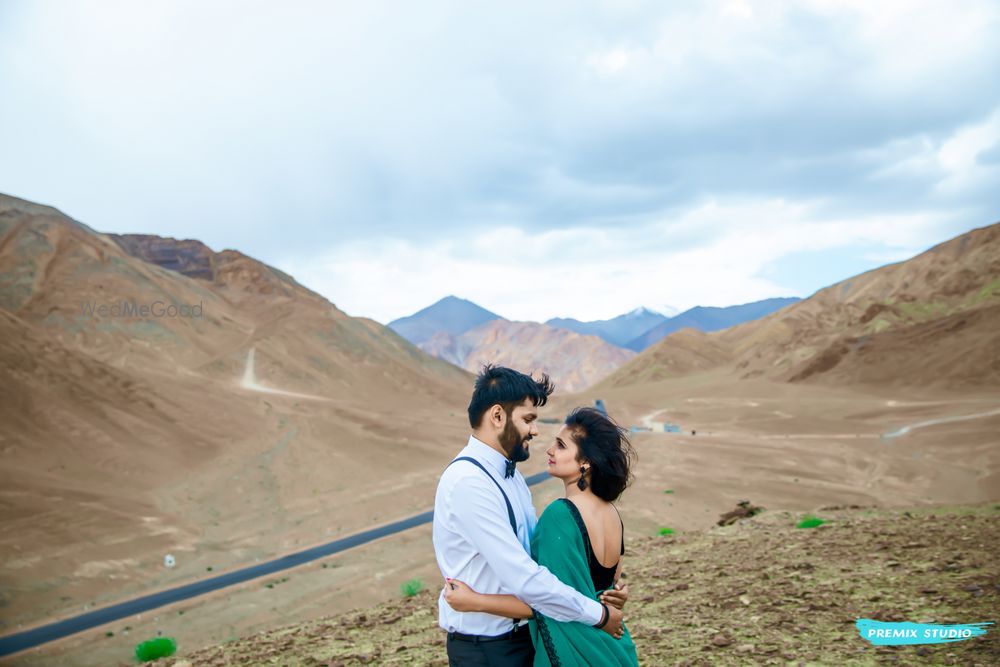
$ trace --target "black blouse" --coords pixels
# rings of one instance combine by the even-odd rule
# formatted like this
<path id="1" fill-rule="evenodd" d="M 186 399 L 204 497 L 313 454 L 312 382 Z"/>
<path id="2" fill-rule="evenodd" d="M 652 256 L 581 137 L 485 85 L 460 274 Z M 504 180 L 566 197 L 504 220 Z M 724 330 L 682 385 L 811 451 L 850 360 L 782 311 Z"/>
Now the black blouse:
<path id="1" fill-rule="evenodd" d="M 591 576 L 596 591 L 603 591 L 611 588 L 614 583 L 614 575 L 617 569 L 618 561 L 609 568 L 603 566 L 598 560 L 593 550 L 586 525 L 579 510 L 573 502 L 563 498 L 562 500 L 567 503 L 581 533 L 585 547 Z M 622 521 L 622 540 L 621 555 L 625 555 L 624 540 L 624 527 Z"/>

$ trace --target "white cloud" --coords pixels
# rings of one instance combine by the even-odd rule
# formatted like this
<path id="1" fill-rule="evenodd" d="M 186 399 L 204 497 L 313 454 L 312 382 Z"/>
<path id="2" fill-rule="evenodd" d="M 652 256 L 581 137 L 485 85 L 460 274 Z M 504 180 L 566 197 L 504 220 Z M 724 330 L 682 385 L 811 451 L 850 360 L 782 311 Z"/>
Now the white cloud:
<path id="1" fill-rule="evenodd" d="M 512 226 L 423 244 L 397 239 L 366 239 L 343 244 L 308 261 L 290 260 L 279 265 L 353 315 L 366 315 L 384 323 L 409 314 L 451 293 L 468 299 L 512 319 L 542 321 L 559 315 L 596 320 L 619 315 L 634 305 L 685 309 L 697 305 L 725 306 L 779 296 L 795 295 L 793 286 L 777 284 L 762 275 L 767 264 L 797 252 L 866 245 L 894 261 L 940 241 L 945 217 L 920 214 L 864 217 L 842 220 L 817 218 L 818 205 L 774 201 L 708 202 L 674 220 L 653 222 L 636 229 L 582 228 L 534 232 Z M 714 239 L 692 247 L 676 248 L 671 239 L 685 237 L 694 229 L 708 229 Z"/>
<path id="2" fill-rule="evenodd" d="M 47 2 L 5 3 L 0 24 L 0 146 L 0 185 L 5 192 L 53 204 L 99 229 L 202 239 L 215 248 L 233 247 L 281 266 L 353 313 L 391 320 L 454 291 L 510 317 L 607 317 L 637 306 L 729 305 L 804 286 L 771 284 L 759 267 L 804 250 L 871 244 L 870 256 L 895 256 L 997 218 L 999 165 L 995 159 L 1000 88 L 999 4 L 985 0 L 805 0 L 668 3 L 640 1 L 487 4 L 447 2 L 290 3 L 180 0 Z"/>
<path id="3" fill-rule="evenodd" d="M 598 73 L 609 75 L 617 73 L 626 67 L 631 59 L 631 54 L 626 48 L 617 48 L 616 49 L 591 56 L 587 61 L 589 65 L 593 67 Z"/>
<path id="4" fill-rule="evenodd" d="M 947 175 L 937 186 L 938 191 L 951 195 L 962 195 L 973 189 L 985 186 L 995 191 L 1000 183 L 1000 165 L 992 164 L 984 164 L 977 159 L 979 154 L 988 150 L 1000 143 L 1000 107 L 983 122 L 961 128 L 944 142 L 937 152 L 938 160 Z"/>
<path id="5" fill-rule="evenodd" d="M 903 181 L 910 179 L 922 179 L 934 185 L 928 194 L 938 199 L 939 204 L 951 203 L 961 205 L 977 199 L 976 195 L 987 190 L 995 192 L 1000 181 L 1000 165 L 979 159 L 980 155 L 1000 145 L 1000 106 L 984 119 L 956 128 L 949 134 L 940 138 L 923 135 L 893 141 L 876 149 L 863 152 L 865 160 L 878 162 L 883 165 L 870 176 L 874 182 Z"/>
<path id="6" fill-rule="evenodd" d="M 747 0 L 731 0 L 723 5 L 722 10 L 722 15 L 728 17 L 733 17 L 746 20 L 752 19 L 755 15 L 752 7 Z"/>

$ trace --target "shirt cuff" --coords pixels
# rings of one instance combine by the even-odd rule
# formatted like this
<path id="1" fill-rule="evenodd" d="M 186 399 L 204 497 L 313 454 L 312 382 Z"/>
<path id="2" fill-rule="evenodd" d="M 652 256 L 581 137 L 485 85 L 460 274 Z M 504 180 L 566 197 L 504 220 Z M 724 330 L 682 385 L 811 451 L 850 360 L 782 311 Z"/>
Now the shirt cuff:
<path id="1" fill-rule="evenodd" d="M 587 605 L 583 612 L 586 614 L 586 622 L 588 625 L 595 626 L 603 620 L 604 609 L 602 604 L 594 600 L 587 600 Z"/>

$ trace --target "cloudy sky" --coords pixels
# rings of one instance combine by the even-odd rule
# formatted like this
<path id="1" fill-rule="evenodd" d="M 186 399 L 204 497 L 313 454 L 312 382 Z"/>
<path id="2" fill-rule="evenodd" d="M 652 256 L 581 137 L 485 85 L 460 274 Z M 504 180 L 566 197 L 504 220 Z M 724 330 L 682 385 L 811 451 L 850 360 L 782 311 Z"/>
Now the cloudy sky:
<path id="1" fill-rule="evenodd" d="M 349 313 L 387 322 L 455 293 L 512 319 L 605 318 L 641 305 L 662 310 L 741 303 L 774 296 L 805 296 L 830 283 L 911 255 L 963 232 L 1000 220 L 1000 3 L 993 1 L 848 0 L 780 1 L 421 2 L 5 1 L 0 6 L 0 192 L 50 204 L 99 230 L 201 239 L 214 249 L 235 248 L 287 271 Z"/>

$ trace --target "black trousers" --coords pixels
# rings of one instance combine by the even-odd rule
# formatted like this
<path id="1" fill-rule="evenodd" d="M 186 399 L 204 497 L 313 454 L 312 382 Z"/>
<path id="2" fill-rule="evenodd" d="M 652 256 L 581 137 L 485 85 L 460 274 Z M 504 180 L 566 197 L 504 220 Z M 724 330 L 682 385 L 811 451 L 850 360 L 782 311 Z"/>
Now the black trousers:
<path id="1" fill-rule="evenodd" d="M 534 659 L 534 650 L 530 634 L 526 626 L 512 637 L 500 639 L 478 640 L 456 637 L 454 633 L 449 633 L 447 641 L 447 652 L 449 660 L 449 667 L 532 667 Z"/>

